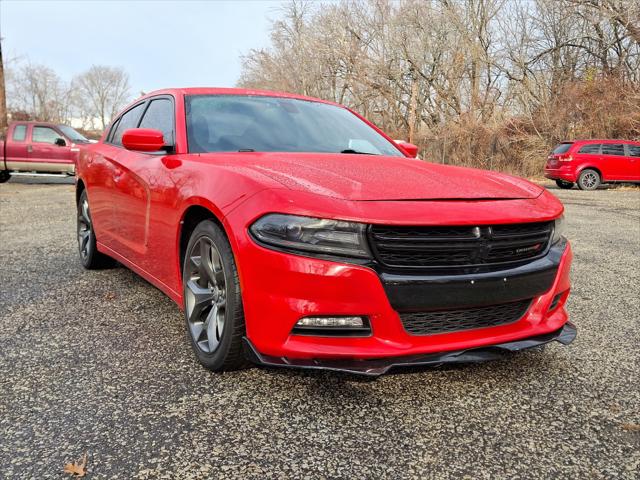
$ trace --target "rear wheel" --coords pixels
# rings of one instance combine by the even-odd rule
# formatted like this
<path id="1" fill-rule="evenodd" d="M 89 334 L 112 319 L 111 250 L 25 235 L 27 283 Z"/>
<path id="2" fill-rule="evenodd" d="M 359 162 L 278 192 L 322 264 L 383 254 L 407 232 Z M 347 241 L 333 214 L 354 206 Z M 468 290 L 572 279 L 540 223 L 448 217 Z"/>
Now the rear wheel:
<path id="1" fill-rule="evenodd" d="M 564 189 L 570 189 L 575 185 L 573 184 L 575 183 L 562 180 L 556 180 L 556 183 L 559 188 Z"/>
<path id="2" fill-rule="evenodd" d="M 0 172 L 0 183 L 4 183 L 8 181 L 10 179 L 11 175 L 9 171 L 7 170 L 3 170 L 1 171 Z"/>
<path id="3" fill-rule="evenodd" d="M 210 220 L 204 220 L 198 224 L 192 234 L 187 246 L 183 269 L 184 312 L 187 332 L 193 349 L 200 363 L 207 368 L 214 371 L 236 370 L 248 366 L 242 347 L 242 339 L 245 334 L 245 327 L 238 273 L 229 241 L 220 227 Z"/>
<path id="4" fill-rule="evenodd" d="M 590 169 L 584 169 L 580 174 L 578 180 L 578 187 L 582 190 L 596 190 L 601 183 L 601 179 L 600 175 L 596 170 Z"/>
<path id="5" fill-rule="evenodd" d="M 85 269 L 98 269 L 113 266 L 114 260 L 98 251 L 96 245 L 96 238 L 91 218 L 88 199 L 86 190 L 83 190 L 80 196 L 77 207 L 77 230 L 78 246 L 81 262 Z"/>

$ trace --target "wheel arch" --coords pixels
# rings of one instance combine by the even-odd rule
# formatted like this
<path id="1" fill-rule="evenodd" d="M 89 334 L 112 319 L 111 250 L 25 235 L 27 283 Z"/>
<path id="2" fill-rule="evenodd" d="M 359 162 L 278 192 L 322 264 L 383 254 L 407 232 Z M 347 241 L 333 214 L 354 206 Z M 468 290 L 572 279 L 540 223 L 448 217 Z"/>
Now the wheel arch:
<path id="1" fill-rule="evenodd" d="M 587 169 L 596 171 L 600 177 L 602 183 L 603 181 L 604 183 L 604 178 L 601 170 L 597 167 L 588 164 L 583 166 L 582 166 L 577 170 L 576 181 L 577 182 L 582 172 Z"/>
<path id="2" fill-rule="evenodd" d="M 80 199 L 80 197 L 82 193 L 86 188 L 84 181 L 80 178 L 77 178 L 75 195 L 76 205 L 77 205 Z"/>
<path id="3" fill-rule="evenodd" d="M 182 281 L 182 270 L 187 246 L 192 233 L 198 224 L 204 220 L 210 220 L 217 224 L 225 234 L 233 248 L 233 242 L 222 219 L 224 218 L 221 212 L 215 212 L 215 206 L 210 206 L 199 203 L 192 203 L 183 212 L 180 220 L 177 241 L 178 253 L 177 258 L 179 262 L 178 267 L 179 277 Z"/>

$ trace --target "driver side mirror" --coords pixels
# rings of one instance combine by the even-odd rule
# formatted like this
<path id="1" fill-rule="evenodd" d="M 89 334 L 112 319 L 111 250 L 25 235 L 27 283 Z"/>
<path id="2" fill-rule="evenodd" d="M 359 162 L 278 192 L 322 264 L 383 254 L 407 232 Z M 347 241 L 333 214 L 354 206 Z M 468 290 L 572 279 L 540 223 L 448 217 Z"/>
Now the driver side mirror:
<path id="1" fill-rule="evenodd" d="M 60 138 L 56 138 L 55 142 L 54 142 L 56 146 L 62 147 L 66 146 L 66 142 L 63 138 L 59 137 Z"/>
<path id="2" fill-rule="evenodd" d="M 146 152 L 156 152 L 162 150 L 165 146 L 163 135 L 161 131 L 153 129 L 137 128 L 125 130 L 122 137 L 122 145 L 128 150 Z"/>
<path id="3" fill-rule="evenodd" d="M 419 148 L 415 145 L 402 140 L 395 140 L 396 144 L 402 148 L 411 158 L 417 158 L 419 152 Z"/>

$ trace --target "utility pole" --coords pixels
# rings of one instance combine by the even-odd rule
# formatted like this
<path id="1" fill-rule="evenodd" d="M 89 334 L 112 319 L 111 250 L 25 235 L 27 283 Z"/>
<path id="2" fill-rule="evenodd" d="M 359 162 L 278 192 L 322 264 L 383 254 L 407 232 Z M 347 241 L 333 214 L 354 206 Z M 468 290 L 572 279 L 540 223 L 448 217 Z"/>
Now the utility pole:
<path id="1" fill-rule="evenodd" d="M 0 136 L 4 135 L 5 132 L 8 126 L 8 121 L 6 101 L 5 79 L 4 74 L 4 67 L 2 53 L 2 42 L 0 37 Z"/>

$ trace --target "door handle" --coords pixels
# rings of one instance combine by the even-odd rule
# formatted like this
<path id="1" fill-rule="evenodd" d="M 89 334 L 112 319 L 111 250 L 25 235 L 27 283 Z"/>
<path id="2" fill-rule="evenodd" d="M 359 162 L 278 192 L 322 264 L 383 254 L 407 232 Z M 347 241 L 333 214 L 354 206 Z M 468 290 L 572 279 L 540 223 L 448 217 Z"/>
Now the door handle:
<path id="1" fill-rule="evenodd" d="M 27 145 L 27 152 L 30 153 L 31 153 L 33 149 L 32 146 L 33 145 Z"/>

